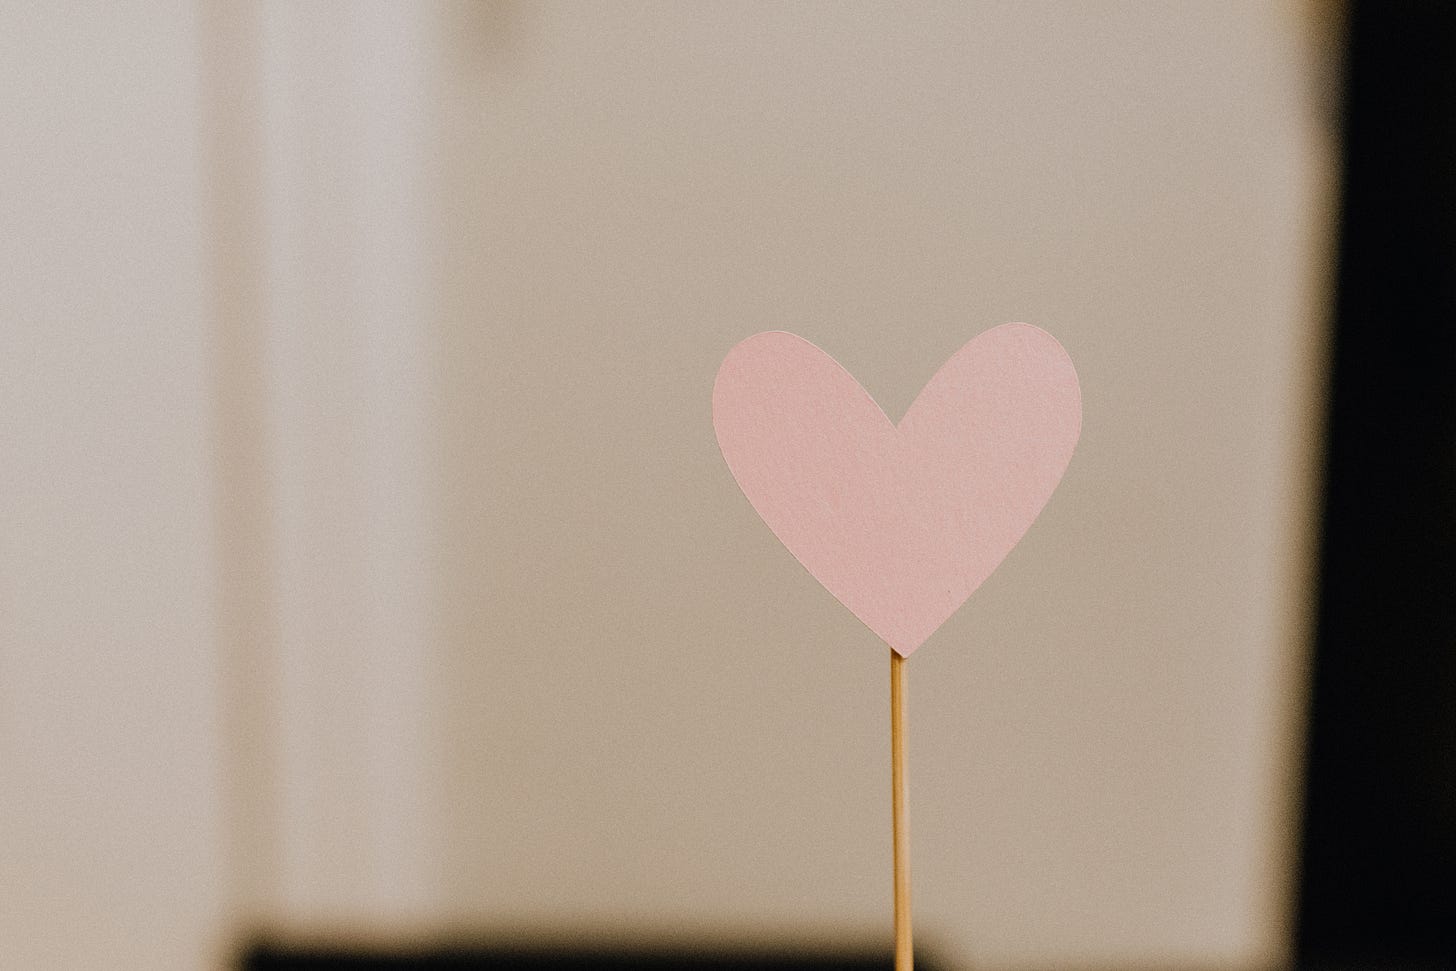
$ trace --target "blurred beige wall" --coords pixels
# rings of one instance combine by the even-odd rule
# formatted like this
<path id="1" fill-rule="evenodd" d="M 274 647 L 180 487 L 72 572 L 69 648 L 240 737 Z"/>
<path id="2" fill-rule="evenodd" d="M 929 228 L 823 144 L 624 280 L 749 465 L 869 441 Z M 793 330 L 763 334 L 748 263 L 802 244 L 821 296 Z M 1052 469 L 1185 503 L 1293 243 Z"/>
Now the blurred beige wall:
<path id="1" fill-rule="evenodd" d="M 263 4 L 136 5 L 88 20 L 36 5 L 4 13 L 0 196 L 6 284 L 0 296 L 0 610 L 0 938 L 38 967 L 198 967 L 248 928 L 399 935 L 451 929 L 563 935 L 880 942 L 890 933 L 885 648 L 802 571 L 753 514 L 720 461 L 707 415 L 712 376 L 730 345 L 758 329 L 798 331 L 840 358 L 894 417 L 947 355 L 984 328 L 1027 319 L 1059 335 L 1084 383 L 1085 433 L 1063 486 L 1022 545 L 910 665 L 915 910 L 920 938 L 953 967 L 1278 966 L 1287 956 L 1292 834 L 1331 173 L 1320 38 L 1303 7 L 1260 4 Z"/>
<path id="2" fill-rule="evenodd" d="M 83 10 L 41 2 L 0 5 L 0 599 L 0 966 L 19 969 L 190 968 L 201 966 L 217 944 L 224 875 L 217 662 L 212 604 L 217 555 L 213 544 L 209 296 L 204 223 L 196 16 L 188 3 L 94 4 Z"/>
<path id="3" fill-rule="evenodd" d="M 727 348 L 758 329 L 792 329 L 835 354 L 896 417 L 948 354 L 985 327 L 1025 319 L 1056 332 L 1076 360 L 1085 393 L 1085 433 L 1064 484 L 1021 547 L 910 664 L 915 914 L 924 939 L 955 961 L 991 966 L 1255 966 L 1278 962 L 1286 945 L 1291 705 L 1301 658 L 1311 422 L 1330 147 L 1314 115 L 1309 27 L 1289 9 L 1263 4 L 916 4 L 912 8 L 824 3 L 785 5 L 519 5 L 506 16 L 454 12 L 448 61 L 444 313 L 440 329 L 451 763 L 449 898 L 470 919 L 718 934 L 883 937 L 889 930 L 886 649 L 802 571 L 759 521 L 722 465 L 708 420 L 708 388 Z"/>

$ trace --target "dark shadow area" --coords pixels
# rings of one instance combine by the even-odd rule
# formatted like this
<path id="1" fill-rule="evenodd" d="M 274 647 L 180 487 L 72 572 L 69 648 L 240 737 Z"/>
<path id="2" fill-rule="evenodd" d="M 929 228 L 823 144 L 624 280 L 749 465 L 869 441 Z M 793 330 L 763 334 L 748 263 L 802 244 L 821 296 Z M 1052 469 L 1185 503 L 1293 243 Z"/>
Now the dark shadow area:
<path id="1" fill-rule="evenodd" d="M 1314 667 L 1298 937 L 1299 964 L 1306 968 L 1456 967 L 1456 4 L 1369 2 L 1350 8 L 1345 113 L 1345 170 L 1334 340 L 1318 630 Z"/>
<path id="2" fill-rule="evenodd" d="M 628 971 L 832 971 L 890 971 L 894 964 L 888 948 L 883 955 L 850 952 L 824 953 L 739 949 L 709 950 L 640 949 L 600 950 L 594 948 L 473 946 L 461 944 L 444 944 L 411 951 L 334 948 L 287 948 L 261 944 L 248 951 L 240 964 L 241 971 L 468 971 Z M 917 955 L 916 966 L 921 971 L 936 971 L 937 965 Z"/>

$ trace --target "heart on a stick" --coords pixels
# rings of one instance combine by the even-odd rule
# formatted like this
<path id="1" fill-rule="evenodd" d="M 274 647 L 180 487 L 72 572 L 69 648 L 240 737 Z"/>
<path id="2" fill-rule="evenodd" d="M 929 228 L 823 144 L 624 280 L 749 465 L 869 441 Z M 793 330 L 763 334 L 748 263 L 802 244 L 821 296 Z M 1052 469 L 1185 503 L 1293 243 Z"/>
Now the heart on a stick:
<path id="1" fill-rule="evenodd" d="M 1011 551 L 1044 507 L 1066 469 L 1081 430 L 1081 398 L 1077 375 L 1064 348 L 1045 331 L 1027 324 L 1005 324 L 973 338 L 939 368 L 896 426 L 848 371 L 812 343 L 786 332 L 762 332 L 733 347 L 718 371 L 713 393 L 713 422 L 724 459 L 749 501 L 772 531 L 822 585 L 901 656 L 907 657 L 950 617 Z"/>

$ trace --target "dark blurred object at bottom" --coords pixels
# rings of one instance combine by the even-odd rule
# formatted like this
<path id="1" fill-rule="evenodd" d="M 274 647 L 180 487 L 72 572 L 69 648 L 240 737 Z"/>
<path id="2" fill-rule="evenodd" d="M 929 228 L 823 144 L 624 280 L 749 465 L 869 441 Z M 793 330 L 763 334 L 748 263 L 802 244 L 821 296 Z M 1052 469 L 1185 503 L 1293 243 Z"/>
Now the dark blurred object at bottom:
<path id="1" fill-rule="evenodd" d="M 891 971 L 894 962 L 888 946 L 883 955 L 849 952 L 730 949 L 639 949 L 601 950 L 558 947 L 529 948 L 447 945 L 408 950 L 353 948 L 291 948 L 259 944 L 243 957 L 241 971 L 466 971 L 470 969 L 510 971 L 730 971 Z M 936 971 L 936 965 L 916 955 L 917 971 Z"/>

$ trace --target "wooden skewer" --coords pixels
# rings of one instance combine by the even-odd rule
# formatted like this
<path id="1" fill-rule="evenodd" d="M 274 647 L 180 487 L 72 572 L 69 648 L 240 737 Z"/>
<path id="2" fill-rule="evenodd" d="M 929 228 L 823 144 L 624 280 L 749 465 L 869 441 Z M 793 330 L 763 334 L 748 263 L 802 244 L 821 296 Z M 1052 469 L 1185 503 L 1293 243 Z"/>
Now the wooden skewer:
<path id="1" fill-rule="evenodd" d="M 890 653 L 892 773 L 893 807 L 892 814 L 893 836 L 893 904 L 895 947 L 894 971 L 913 971 L 913 959 L 909 865 L 908 801 L 906 767 L 905 696 L 905 659 L 892 649 Z"/>

